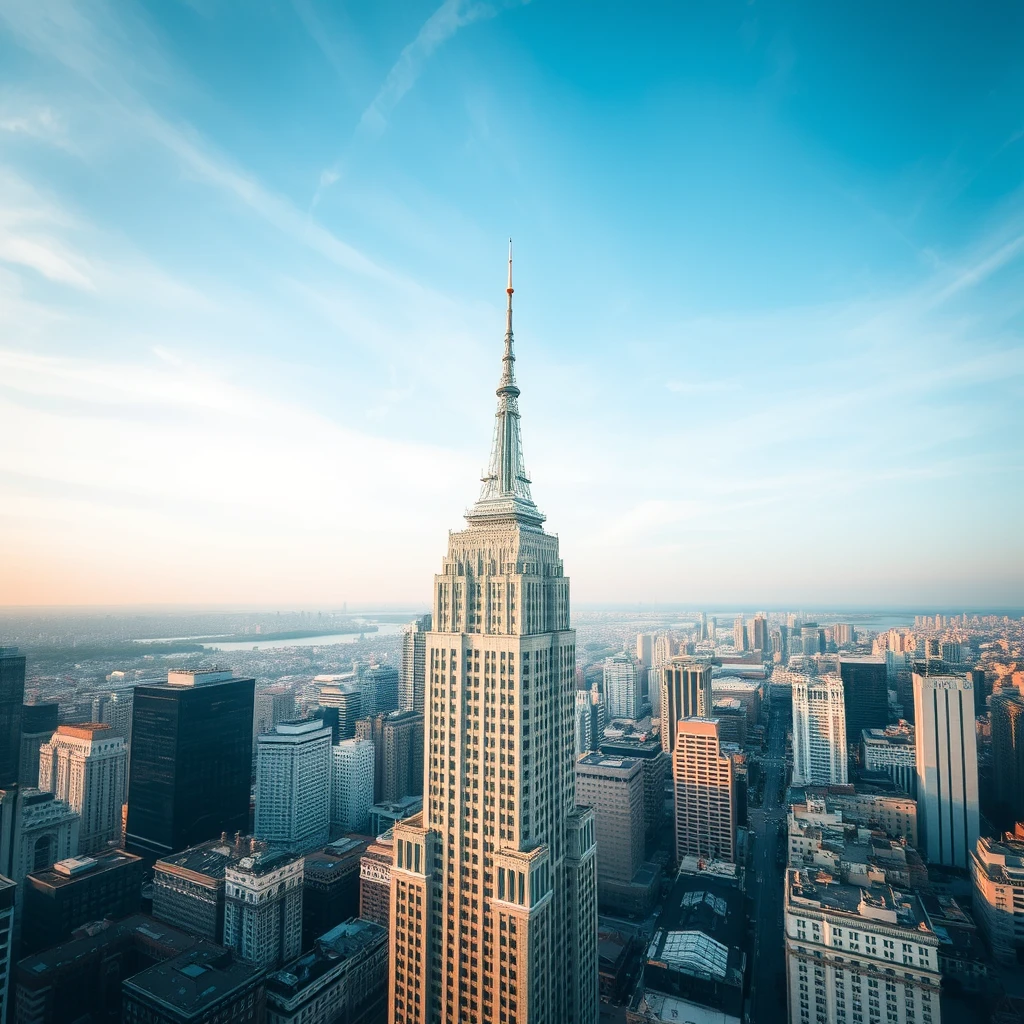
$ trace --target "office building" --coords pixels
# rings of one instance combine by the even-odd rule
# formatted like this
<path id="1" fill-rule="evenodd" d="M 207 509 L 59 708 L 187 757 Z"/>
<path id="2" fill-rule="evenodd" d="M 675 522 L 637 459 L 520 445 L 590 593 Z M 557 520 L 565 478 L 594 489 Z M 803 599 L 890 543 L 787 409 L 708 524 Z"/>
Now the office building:
<path id="1" fill-rule="evenodd" d="M 802 645 L 802 652 L 807 658 L 816 654 L 825 653 L 825 644 L 824 629 L 820 628 L 817 623 L 803 623 L 800 629 L 800 634 Z"/>
<path id="2" fill-rule="evenodd" d="M 54 702 L 24 704 L 22 712 L 21 745 L 20 756 L 20 786 L 34 789 L 39 783 L 39 752 L 41 745 L 50 739 L 58 727 L 59 704 Z"/>
<path id="3" fill-rule="evenodd" d="M 931 675 L 923 665 L 913 675 L 915 706 L 915 738 L 919 824 L 922 842 L 921 851 L 930 863 L 968 869 L 971 853 L 977 842 L 980 824 L 974 695 L 972 682 L 966 676 L 945 674 L 940 663 L 939 672 Z"/>
<path id="4" fill-rule="evenodd" d="M 590 692 L 586 690 L 577 690 L 575 696 L 574 719 L 574 751 L 577 756 L 590 752 L 594 746 L 592 700 Z"/>
<path id="5" fill-rule="evenodd" d="M 660 736 L 664 751 L 671 754 L 674 748 L 677 723 L 683 719 L 697 717 L 707 717 L 712 711 L 712 666 L 710 662 L 695 660 L 683 657 L 674 659 L 661 668 Z"/>
<path id="6" fill-rule="evenodd" d="M 602 740 L 599 747 L 600 752 L 608 757 L 639 759 L 642 767 L 644 795 L 644 826 L 647 839 L 654 841 L 664 822 L 665 787 L 671 771 L 671 759 L 664 754 L 658 737 L 628 736 Z"/>
<path id="7" fill-rule="evenodd" d="M 130 753 L 132 734 L 131 728 L 134 699 L 134 686 L 112 691 L 108 694 L 101 695 L 94 699 L 92 717 L 93 721 L 108 725 L 116 732 L 124 737 L 126 746 Z"/>
<path id="8" fill-rule="evenodd" d="M 1009 829 L 1016 821 L 1024 821 L 1024 695 L 1016 689 L 1004 689 L 993 694 L 990 704 L 993 761 L 996 768 L 993 778 L 996 824 Z"/>
<path id="9" fill-rule="evenodd" d="M 278 723 L 291 721 L 297 717 L 295 706 L 295 690 L 288 686 L 277 684 L 256 691 L 254 699 L 254 737 L 271 731 Z"/>
<path id="10" fill-rule="evenodd" d="M 310 950 L 315 940 L 339 923 L 359 915 L 361 859 L 371 842 L 370 837 L 342 837 L 322 849 L 306 855 L 304 859 L 302 950 Z"/>
<path id="11" fill-rule="evenodd" d="M 799 816 L 807 814 L 813 817 L 817 814 L 812 808 L 824 809 L 827 814 L 834 815 L 833 821 L 850 823 L 868 829 L 877 829 L 894 838 L 905 837 L 909 845 L 918 848 L 917 804 L 913 798 L 904 793 L 862 792 L 860 787 L 837 787 L 805 788 L 805 804 L 791 804 L 790 813 Z"/>
<path id="12" fill-rule="evenodd" d="M 763 686 L 761 682 L 730 675 L 712 676 L 711 689 L 712 700 L 722 697 L 739 700 L 746 711 L 746 719 L 749 728 L 760 723 Z M 709 717 L 705 714 L 697 717 Z"/>
<path id="13" fill-rule="evenodd" d="M 199 937 L 218 943 L 222 942 L 225 898 L 225 874 L 227 867 L 256 852 L 268 851 L 267 845 L 238 832 L 232 839 L 226 835 L 174 854 L 154 864 L 153 895 L 153 916 Z"/>
<path id="14" fill-rule="evenodd" d="M 54 863 L 78 855 L 80 817 L 67 803 L 56 798 L 52 793 L 27 789 L 20 791 L 16 811 L 17 819 L 14 825 L 13 869 L 11 876 L 19 885 L 30 872 L 44 870 L 51 867 Z M 19 889 L 19 906 L 22 893 Z"/>
<path id="15" fill-rule="evenodd" d="M 115 734 L 109 725 L 93 724 L 59 726 L 48 742 L 41 745 L 39 752 L 39 790 L 52 792 L 80 815 L 78 852 L 83 855 L 95 852 L 121 839 L 122 808 L 126 794 L 127 751 L 123 737 Z"/>
<path id="16" fill-rule="evenodd" d="M 341 831 L 367 833 L 369 825 L 368 817 L 370 808 L 373 804 L 374 780 L 374 746 L 371 741 L 353 738 L 341 741 L 332 747 L 331 802 L 331 824 Z"/>
<path id="17" fill-rule="evenodd" d="M 940 974 L 938 958 L 939 941 L 917 896 L 884 884 L 852 885 L 836 883 L 827 872 L 789 870 L 786 875 L 784 902 L 785 941 L 790 1024 L 852 1024 L 857 1021 L 885 1021 L 891 1024 L 940 1024 Z"/>
<path id="18" fill-rule="evenodd" d="M 401 669 L 399 684 L 399 710 L 424 713 L 424 701 L 426 670 L 426 638 L 431 629 L 432 617 L 428 614 L 416 619 L 408 626 L 403 636 Z"/>
<path id="19" fill-rule="evenodd" d="M 768 624 L 765 615 L 758 613 L 752 620 L 749 628 L 751 643 L 750 645 L 753 650 L 764 652 L 770 650 L 770 645 L 768 633 Z"/>
<path id="20" fill-rule="evenodd" d="M 645 912 L 652 899 L 651 884 L 655 877 L 653 871 L 640 871 L 644 866 L 645 839 L 643 766 L 639 759 L 611 757 L 602 753 L 591 753 L 576 761 L 576 795 L 579 805 L 593 808 L 597 853 L 597 889 L 599 905 L 609 912 Z"/>
<path id="21" fill-rule="evenodd" d="M 262 968 L 272 969 L 293 958 L 302 951 L 303 857 L 290 852 L 256 847 L 256 843 L 251 854 L 225 864 L 225 889 L 223 943 L 235 952 L 241 961 Z"/>
<path id="22" fill-rule="evenodd" d="M 359 917 L 376 923 L 390 931 L 390 902 L 392 865 L 394 857 L 393 841 L 391 835 L 387 833 L 368 845 L 360 860 L 359 899 Z"/>
<path id="23" fill-rule="evenodd" d="M 137 914 L 116 922 L 98 921 L 77 929 L 74 937 L 59 945 L 24 957 L 17 965 L 17 1014 L 8 1021 L 16 1020 L 18 1024 L 75 1024 L 79 1022 L 119 1022 L 122 1018 L 122 982 L 163 960 L 177 956 L 196 945 L 196 938 L 145 915 Z"/>
<path id="24" fill-rule="evenodd" d="M 741 747 L 745 745 L 747 740 L 747 733 L 746 710 L 739 699 L 728 697 L 716 697 L 713 702 L 711 717 L 718 721 L 720 741 Z"/>
<path id="25" fill-rule="evenodd" d="M 901 789 L 912 796 L 916 796 L 916 747 L 914 729 L 906 720 L 882 729 L 864 729 L 861 734 L 861 755 L 864 768 L 869 771 L 885 771 Z"/>
<path id="26" fill-rule="evenodd" d="M 743 1009 L 746 969 L 744 895 L 732 881 L 703 872 L 699 874 L 679 873 L 666 900 L 645 953 L 642 975 L 630 1001 L 626 1019 L 657 1024 L 684 1024 L 690 1020 L 718 1024 L 741 1024 L 744 1018 Z"/>
<path id="27" fill-rule="evenodd" d="M 793 785 L 846 785 L 848 778 L 848 765 L 843 684 L 841 678 L 833 674 L 815 678 L 797 677 L 792 684 L 794 766 Z"/>
<path id="28" fill-rule="evenodd" d="M 136 686 L 134 698 L 126 842 L 129 849 L 151 860 L 216 837 L 222 832 L 248 832 L 252 759 L 252 740 L 254 679 L 234 678 L 230 671 L 180 671 L 169 672 L 167 683 Z"/>
<path id="29" fill-rule="evenodd" d="M 365 670 L 362 675 L 360 685 L 362 694 L 361 717 L 399 710 L 399 670 L 392 665 L 376 665 Z"/>
<path id="30" fill-rule="evenodd" d="M 1024 950 L 1024 840 L 1005 833 L 1001 841 L 981 836 L 971 854 L 970 866 L 974 895 L 973 906 L 976 919 L 994 958 L 1002 964 L 1018 965 Z"/>
<path id="31" fill-rule="evenodd" d="M 122 985 L 122 1024 L 197 1024 L 214 1021 L 218 1024 L 258 1024 L 264 1019 L 265 1003 L 263 972 L 257 967 L 235 958 L 229 951 L 205 941 L 201 941 L 185 953 L 138 973 Z"/>
<path id="32" fill-rule="evenodd" d="M 636 662 L 625 653 L 605 659 L 603 669 L 603 688 L 607 714 L 609 720 L 621 719 L 636 720 L 640 717 L 640 693 Z"/>
<path id="33" fill-rule="evenodd" d="M 268 976 L 266 983 L 266 1024 L 381 1024 L 387 1017 L 388 963 L 388 930 L 373 922 L 355 919 L 340 923 L 318 937 L 312 949 Z"/>
<path id="34" fill-rule="evenodd" d="M 507 325 L 492 454 L 478 502 L 466 513 L 467 528 L 449 534 L 447 555 L 434 583 L 433 632 L 427 636 L 427 751 L 423 814 L 395 826 L 390 994 L 392 1024 L 480 1024 L 503 1021 L 593 1024 L 599 1017 L 593 812 L 576 809 L 572 711 L 575 685 L 575 635 L 569 624 L 569 587 L 559 555 L 557 537 L 542 531 L 544 518 L 533 501 L 522 454 L 511 322 L 511 260 Z"/>
<path id="35" fill-rule="evenodd" d="M 294 852 L 305 852 L 323 845 L 330 837 L 331 729 L 324 726 L 321 718 L 277 723 L 272 730 L 257 737 L 256 805 L 254 833 L 259 839 L 282 846 Z"/>
<path id="36" fill-rule="evenodd" d="M 885 729 L 889 723 L 888 694 L 888 673 L 885 658 L 872 656 L 860 657 L 843 656 L 839 660 L 839 668 L 844 690 L 844 703 L 846 723 L 846 734 L 854 743 L 865 729 Z"/>
<path id="37" fill-rule="evenodd" d="M 422 713 L 410 711 L 394 711 L 359 720 L 356 724 L 356 739 L 371 740 L 374 745 L 374 798 L 376 802 L 399 800 L 407 796 L 422 794 L 423 777 L 424 717 Z"/>
<path id="38" fill-rule="evenodd" d="M 11 981 L 13 965 L 12 954 L 15 930 L 15 897 L 16 885 L 12 880 L 0 875 L 0 1022 L 13 1020 L 14 1014 L 7 1011 L 12 991 Z"/>
<path id="39" fill-rule="evenodd" d="M 7 790 L 17 786 L 20 777 L 19 768 L 21 745 L 26 658 L 19 654 L 16 647 L 0 647 L 0 790 Z"/>
<path id="40" fill-rule="evenodd" d="M 688 855 L 729 862 L 735 861 L 736 810 L 732 759 L 721 753 L 718 721 L 713 719 L 686 718 L 677 723 L 677 735 L 673 758 L 673 771 L 675 798 L 676 863 Z"/>
<path id="41" fill-rule="evenodd" d="M 637 634 L 636 657 L 637 662 L 642 669 L 648 669 L 652 667 L 654 658 L 654 634 Z"/>
<path id="42" fill-rule="evenodd" d="M 139 913 L 141 907 L 143 876 L 144 871 L 141 859 L 121 850 L 108 850 L 91 857 L 74 857 L 57 862 L 50 868 L 28 874 L 24 883 L 23 908 L 22 955 L 54 946 L 69 939 L 73 930 L 81 925 L 108 917 L 116 919 Z"/>
<path id="43" fill-rule="evenodd" d="M 317 699 L 319 706 L 334 712 L 332 724 L 333 742 L 336 744 L 343 740 L 352 739 L 355 735 L 356 722 L 363 716 L 363 694 L 358 684 L 354 682 L 326 683 L 320 686 Z M 329 724 L 329 719 L 325 717 L 325 724 Z"/>

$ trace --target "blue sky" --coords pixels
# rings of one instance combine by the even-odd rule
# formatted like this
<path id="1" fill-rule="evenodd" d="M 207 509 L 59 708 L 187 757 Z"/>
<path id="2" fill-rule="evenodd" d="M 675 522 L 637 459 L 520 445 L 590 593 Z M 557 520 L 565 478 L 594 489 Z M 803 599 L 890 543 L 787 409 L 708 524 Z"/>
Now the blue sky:
<path id="1" fill-rule="evenodd" d="M 508 3 L 153 0 L 147 4 L 0 0 L 0 565 L 0 603 L 260 602 L 318 607 L 358 601 L 426 601 L 451 530 L 474 498 L 487 456 L 501 348 L 505 240 L 515 236 L 517 349 L 526 455 L 538 503 L 559 535 L 576 601 L 813 604 L 1019 605 L 1024 587 L 1024 8 L 1017 4 Z"/>

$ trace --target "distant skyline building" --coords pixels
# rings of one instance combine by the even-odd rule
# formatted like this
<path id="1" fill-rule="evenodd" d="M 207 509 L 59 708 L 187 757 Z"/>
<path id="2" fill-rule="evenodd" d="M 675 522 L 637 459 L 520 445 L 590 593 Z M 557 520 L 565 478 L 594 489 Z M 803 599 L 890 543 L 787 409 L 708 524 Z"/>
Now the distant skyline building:
<path id="1" fill-rule="evenodd" d="M 747 635 L 743 617 L 739 616 L 734 620 L 733 631 L 733 646 L 735 651 L 744 651 L 748 650 Z"/>
<path id="2" fill-rule="evenodd" d="M 336 683 L 327 683 L 320 686 L 318 696 L 318 703 L 321 707 L 333 710 L 334 743 L 355 737 L 355 725 L 359 719 L 366 716 L 363 710 L 364 703 L 363 694 L 358 683 L 351 681 L 340 681 Z"/>
<path id="3" fill-rule="evenodd" d="M 683 657 L 673 659 L 661 668 L 660 733 L 662 747 L 668 754 L 674 750 L 677 723 L 686 718 L 710 716 L 713 701 L 712 690 L 712 666 L 710 661 L 700 661 L 690 658 Z"/>
<path id="4" fill-rule="evenodd" d="M 278 722 L 271 731 L 258 736 L 254 834 L 264 841 L 280 845 L 293 852 L 308 852 L 328 842 L 330 835 L 331 730 L 318 718 Z"/>
<path id="5" fill-rule="evenodd" d="M 606 707 L 609 721 L 616 719 L 636 720 L 640 713 L 640 689 L 636 661 L 626 653 L 605 658 L 603 669 L 603 684 Z"/>
<path id="6" fill-rule="evenodd" d="M 866 729 L 885 729 L 890 722 L 888 702 L 888 673 L 885 657 L 869 656 L 858 657 L 844 656 L 839 659 L 839 670 L 844 688 L 844 702 L 846 721 L 846 734 L 853 742 Z"/>
<path id="7" fill-rule="evenodd" d="M 814 678 L 798 677 L 792 683 L 793 725 L 793 785 L 845 785 L 848 781 L 848 762 L 843 681 L 838 675 L 826 675 Z"/>
<path id="8" fill-rule="evenodd" d="M 677 736 L 673 754 L 673 774 L 675 798 L 675 812 L 676 860 L 678 864 L 686 856 L 735 862 L 736 807 L 732 759 L 721 753 L 718 721 L 714 719 L 686 718 L 677 722 Z"/>
<path id="9" fill-rule="evenodd" d="M 754 616 L 750 626 L 750 634 L 751 646 L 753 650 L 763 652 L 770 649 L 767 618 L 763 614 L 759 613 Z"/>
<path id="10" fill-rule="evenodd" d="M 402 657 L 399 687 L 399 710 L 424 713 L 424 701 L 426 670 L 426 635 L 432 629 L 432 616 L 427 614 L 417 618 L 406 628 L 402 643 Z"/>
<path id="11" fill-rule="evenodd" d="M 9 789 L 18 785 L 20 761 L 26 658 L 18 653 L 18 647 L 0 647 L 0 789 Z"/>
<path id="12" fill-rule="evenodd" d="M 365 833 L 368 827 L 369 809 L 373 804 L 375 759 L 373 742 L 367 740 L 353 738 L 336 743 L 332 748 L 331 803 L 331 823 L 342 831 Z"/>
<path id="13" fill-rule="evenodd" d="M 374 802 L 396 801 L 410 795 L 423 795 L 424 717 L 422 713 L 411 711 L 393 711 L 358 721 L 356 727 L 356 738 L 372 740 L 374 747 L 375 768 L 374 775 Z"/>
<path id="14" fill-rule="evenodd" d="M 295 710 L 295 690 L 286 685 L 273 685 L 255 691 L 255 708 L 254 731 L 256 736 L 271 731 L 276 724 L 293 720 L 297 717 Z"/>
<path id="15" fill-rule="evenodd" d="M 926 673 L 920 665 L 913 675 L 919 828 L 922 840 L 921 852 L 929 862 L 968 870 L 970 855 L 979 839 L 980 823 L 974 694 L 973 684 L 965 675 Z"/>
<path id="16" fill-rule="evenodd" d="M 573 745 L 576 637 L 570 626 L 569 593 L 557 537 L 544 532 L 523 460 L 513 352 L 511 258 L 510 253 L 506 334 L 491 458 L 477 503 L 466 513 L 466 528 L 449 533 L 447 554 L 434 582 L 433 630 L 427 640 L 427 753 L 423 813 L 395 825 L 390 959 L 390 1024 L 541 1024 L 597 1024 L 599 1009 L 593 812 L 577 808 Z"/>
<path id="17" fill-rule="evenodd" d="M 134 698 L 126 844 L 131 851 L 146 857 L 159 857 L 213 838 L 222 832 L 248 832 L 254 707 L 254 678 L 235 678 L 231 672 L 216 670 L 191 671 L 170 671 L 166 684 L 138 685 Z"/>
<path id="18" fill-rule="evenodd" d="M 360 686 L 363 697 L 361 717 L 399 710 L 399 670 L 393 666 L 382 664 L 372 666 L 363 672 L 360 682 Z"/>
<path id="19" fill-rule="evenodd" d="M 59 704 L 55 701 L 54 702 L 28 703 L 23 706 L 19 773 L 21 786 L 32 788 L 38 787 L 39 777 L 39 754 L 41 745 L 49 740 L 57 730 L 59 722 Z"/>
<path id="20" fill-rule="evenodd" d="M 77 726 L 60 725 L 51 739 L 39 748 L 39 790 L 52 792 L 80 815 L 78 854 L 92 854 L 112 842 L 120 842 L 122 826 L 122 808 L 126 798 L 127 751 L 124 739 L 108 725 L 93 723 Z"/>
<path id="21" fill-rule="evenodd" d="M 302 940 L 303 859 L 302 855 L 271 849 L 257 850 L 225 867 L 224 945 L 234 950 L 239 959 L 260 968 L 273 969 L 300 954 Z"/>

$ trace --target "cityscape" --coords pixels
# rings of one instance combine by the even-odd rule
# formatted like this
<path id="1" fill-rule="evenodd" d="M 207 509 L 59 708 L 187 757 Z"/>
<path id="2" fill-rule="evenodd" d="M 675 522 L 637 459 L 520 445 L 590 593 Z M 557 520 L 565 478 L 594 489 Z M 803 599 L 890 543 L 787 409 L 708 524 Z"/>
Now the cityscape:
<path id="1" fill-rule="evenodd" d="M 0 94 L 0 402 L 0 1024 L 1024 1024 L 1024 565 L 1021 516 L 1021 197 L 1022 15 L 996 4 L 984 19 L 956 9 L 924 39 L 894 14 L 889 36 L 837 11 L 774 13 L 757 3 L 581 11 L 567 34 L 559 4 L 449 0 L 351 9 L 305 0 L 238 13 L 212 0 L 171 5 L 0 1 L 0 58 L 10 57 L 13 85 Z M 673 120 L 699 140 L 678 165 L 679 192 L 702 187 L 714 205 L 744 190 L 720 173 L 732 145 L 713 125 L 759 125 L 765 210 L 777 201 L 805 242 L 836 210 L 800 206 L 813 191 L 812 152 L 850 222 L 916 254 L 903 296 L 869 287 L 903 272 L 877 248 L 794 259 L 779 231 L 778 256 L 731 279 L 738 293 L 804 280 L 799 315 L 767 304 L 755 315 L 701 273 L 760 238 L 760 223 L 713 225 L 673 264 L 674 187 L 650 147 Z M 903 114 L 919 108 L 962 132 L 953 159 L 917 124 L 891 152 L 867 122 L 891 116 L 809 60 L 810 38 L 828 47 L 823 62 L 876 61 Z M 634 278 L 597 280 L 610 259 L 584 227 L 593 267 L 565 259 L 552 237 L 602 218 L 592 199 L 633 208 Z M 880 212 L 884 172 L 935 175 L 910 214 Z M 537 171 L 509 146 L 504 118 L 545 127 L 551 162 Z M 457 299 L 397 269 L 402 247 L 463 280 Z M 245 212 L 233 235 L 190 189 L 223 191 Z M 347 144 L 323 150 L 321 104 L 356 123 Z M 818 85 L 848 120 L 846 139 L 810 100 Z M 687 265 L 695 278 L 666 300 L 661 275 Z M 275 144 L 261 150 L 250 134 L 265 111 Z M 290 172 L 320 167 L 306 200 Z M 100 223 L 109 249 L 75 250 Z M 944 196 L 946 243 L 928 211 Z M 490 207 L 515 230 L 491 239 Z M 961 77 L 949 101 L 938 65 Z M 280 195 L 241 165 L 246 151 Z M 440 154 L 433 148 L 448 129 L 463 141 Z M 570 148 L 590 175 L 564 174 Z M 142 171 L 159 150 L 175 169 Z M 70 185 L 53 160 L 82 164 Z M 943 97 L 919 98 L 920 75 Z"/>

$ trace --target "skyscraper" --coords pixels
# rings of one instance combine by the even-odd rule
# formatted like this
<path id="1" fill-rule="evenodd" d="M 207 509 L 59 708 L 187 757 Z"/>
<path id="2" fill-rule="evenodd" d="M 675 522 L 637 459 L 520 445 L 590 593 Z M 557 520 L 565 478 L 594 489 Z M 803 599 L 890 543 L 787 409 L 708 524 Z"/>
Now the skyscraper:
<path id="1" fill-rule="evenodd" d="M 710 716 L 712 705 L 712 666 L 710 662 L 684 658 L 674 659 L 661 668 L 660 736 L 663 749 L 670 754 L 674 748 L 677 722 L 685 718 Z"/>
<path id="2" fill-rule="evenodd" d="M 363 695 L 358 685 L 352 682 L 322 685 L 319 690 L 318 702 L 321 707 L 334 711 L 332 725 L 334 742 L 353 738 L 355 734 L 355 724 L 358 719 L 365 716 L 363 709 Z M 329 721 L 325 717 L 325 724 Z"/>
<path id="3" fill-rule="evenodd" d="M 733 646 L 736 651 L 747 651 L 747 632 L 744 623 L 743 617 L 739 616 L 734 620 L 733 633 Z"/>
<path id="4" fill-rule="evenodd" d="M 138 685 L 134 697 L 126 846 L 137 854 L 163 856 L 226 833 L 248 832 L 252 751 L 254 679 L 233 677 L 232 672 L 214 671 L 172 671 L 166 684 Z"/>
<path id="5" fill-rule="evenodd" d="M 970 856 L 978 839 L 980 824 L 974 693 L 971 681 L 966 676 L 945 674 L 942 670 L 930 675 L 926 665 L 919 664 L 913 675 L 915 710 L 915 733 L 918 812 L 922 846 L 921 851 L 931 863 L 968 869 Z"/>
<path id="6" fill-rule="evenodd" d="M 363 699 L 361 714 L 366 715 L 385 713 L 399 709 L 399 671 L 392 665 L 376 665 L 364 670 L 360 683 Z"/>
<path id="7" fill-rule="evenodd" d="M 416 619 L 407 627 L 402 644 L 402 659 L 399 686 L 399 710 L 424 712 L 426 637 L 431 628 L 431 616 L 427 614 Z"/>
<path id="8" fill-rule="evenodd" d="M 839 661 L 840 675 L 844 685 L 844 700 L 847 738 L 855 742 L 864 730 L 879 729 L 884 730 L 889 723 L 888 696 L 888 672 L 885 658 L 880 656 L 850 657 L 843 656 Z"/>
<path id="9" fill-rule="evenodd" d="M 848 780 L 848 764 L 843 685 L 841 678 L 834 674 L 815 678 L 798 677 L 792 684 L 794 765 L 793 772 L 793 785 L 846 785 Z"/>
<path id="10" fill-rule="evenodd" d="M 609 719 L 626 719 L 635 720 L 639 717 L 640 707 L 640 698 L 636 664 L 626 653 L 605 659 L 603 670 L 604 695 Z"/>
<path id="11" fill-rule="evenodd" d="M 491 458 L 478 502 L 466 513 L 467 528 L 449 534 L 448 553 L 434 583 L 433 631 L 427 636 L 427 751 L 424 812 L 395 826 L 390 983 L 391 1024 L 481 1024 L 491 1022 L 594 1024 L 598 1018 L 594 813 L 576 807 L 573 747 L 575 636 L 569 625 L 569 591 L 555 537 L 544 532 L 523 462 L 513 351 L 511 261 L 510 257 L 506 335 Z"/>
<path id="12" fill-rule="evenodd" d="M 261 840 L 280 845 L 294 852 L 308 852 L 326 843 L 330 837 L 331 731 L 319 718 L 277 723 L 271 732 L 260 735 L 257 740 L 255 835 Z"/>
<path id="13" fill-rule="evenodd" d="M 19 655 L 17 647 L 0 647 L 0 789 L 8 789 L 18 785 L 19 773 L 26 659 L 23 655 Z"/>
<path id="14" fill-rule="evenodd" d="M 356 738 L 372 740 L 374 747 L 375 762 L 374 781 L 374 802 L 396 802 L 410 795 L 421 795 L 423 782 L 424 718 L 422 713 L 411 711 L 394 711 L 358 721 L 356 725 Z"/>
<path id="15" fill-rule="evenodd" d="M 58 726 L 59 704 L 55 702 L 25 704 L 23 708 L 21 734 L 21 745 L 19 773 L 21 786 L 33 788 L 39 784 L 39 754 L 41 745 L 50 740 Z"/>
<path id="16" fill-rule="evenodd" d="M 675 794 L 675 825 L 677 862 L 687 855 L 733 862 L 735 858 L 736 808 L 732 759 L 721 754 L 718 722 L 714 719 L 685 718 L 677 723 L 677 735 L 673 755 L 673 771 Z"/>
<path id="17" fill-rule="evenodd" d="M 81 816 L 78 847 L 79 854 L 93 853 L 112 841 L 120 842 L 127 767 L 127 752 L 124 739 L 107 725 L 93 723 L 79 726 L 60 725 L 49 741 L 40 748 L 39 789 L 53 793 Z"/>
<path id="18" fill-rule="evenodd" d="M 766 617 L 759 612 L 750 623 L 750 630 L 751 646 L 753 650 L 760 651 L 765 651 L 769 649 L 768 625 Z"/>
<path id="19" fill-rule="evenodd" d="M 993 760 L 996 767 L 994 780 L 996 812 L 1002 820 L 995 823 L 1009 830 L 1016 821 L 1024 821 L 1024 696 L 1016 689 L 1006 689 L 993 694 L 990 705 L 991 711 L 992 745 Z"/>
<path id="20" fill-rule="evenodd" d="M 345 832 L 365 832 L 368 824 L 369 808 L 373 805 L 374 783 L 374 745 L 370 740 L 352 738 L 335 744 L 331 749 L 332 761 L 331 788 L 331 823 Z"/>

